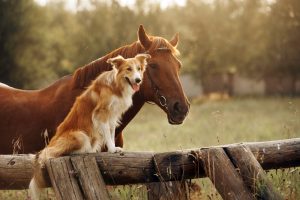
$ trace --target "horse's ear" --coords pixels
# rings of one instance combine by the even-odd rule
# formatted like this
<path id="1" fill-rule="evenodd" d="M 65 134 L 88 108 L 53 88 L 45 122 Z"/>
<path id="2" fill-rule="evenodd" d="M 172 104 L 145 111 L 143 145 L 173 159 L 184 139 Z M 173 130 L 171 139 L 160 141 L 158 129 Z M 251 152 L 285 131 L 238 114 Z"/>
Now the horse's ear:
<path id="1" fill-rule="evenodd" d="M 179 38 L 179 33 L 176 33 L 170 41 L 169 41 L 172 46 L 176 48 L 178 44 Z"/>
<path id="2" fill-rule="evenodd" d="M 125 59 L 120 55 L 116 56 L 118 57 L 111 58 L 107 60 L 107 64 L 108 63 L 112 65 L 117 68 L 125 62 Z"/>
<path id="3" fill-rule="evenodd" d="M 140 25 L 138 31 L 138 38 L 141 44 L 145 49 L 146 50 L 148 50 L 150 47 L 152 42 L 151 41 L 149 37 L 146 33 L 144 28 L 143 25 Z"/>

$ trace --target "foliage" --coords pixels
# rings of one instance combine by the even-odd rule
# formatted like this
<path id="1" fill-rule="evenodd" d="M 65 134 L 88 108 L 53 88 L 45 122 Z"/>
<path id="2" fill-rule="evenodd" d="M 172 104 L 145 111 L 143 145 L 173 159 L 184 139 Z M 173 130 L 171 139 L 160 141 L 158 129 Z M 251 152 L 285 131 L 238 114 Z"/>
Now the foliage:
<path id="1" fill-rule="evenodd" d="M 300 2 L 296 0 L 278 0 L 276 4 L 272 5 L 270 16 L 268 19 L 268 24 L 270 25 L 268 47 L 268 52 L 269 58 L 267 68 L 269 72 L 279 72 L 283 74 L 288 74 L 294 76 L 299 76 L 300 70 L 300 59 L 299 55 L 300 49 L 300 40 L 299 42 L 300 34 Z"/>
<path id="2" fill-rule="evenodd" d="M 180 32 L 181 38 L 179 48 L 182 52 L 183 68 L 184 72 L 191 73 L 197 78 L 204 80 L 208 75 L 216 73 L 237 72 L 243 75 L 261 78 L 269 74 L 276 75 L 287 74 L 295 80 L 300 76 L 300 61 L 299 57 L 300 49 L 300 4 L 298 0 L 278 0 L 271 3 L 265 0 L 216 0 L 212 1 L 200 0 L 187 0 L 184 6 L 173 5 L 162 9 L 159 4 L 143 0 L 137 0 L 135 6 L 126 6 L 119 0 L 104 1 L 98 0 L 78 1 L 78 10 L 72 11 L 65 9 L 65 1 L 50 1 L 44 6 L 39 5 L 33 0 L 18 1 L 14 0 L 0 0 L 0 81 L 15 86 L 25 88 L 38 88 L 47 84 L 64 75 L 71 73 L 78 67 L 82 66 L 120 46 L 136 41 L 136 31 L 139 24 L 144 24 L 150 33 L 170 38 L 176 32 Z M 88 7 L 83 7 L 83 2 L 88 3 Z"/>

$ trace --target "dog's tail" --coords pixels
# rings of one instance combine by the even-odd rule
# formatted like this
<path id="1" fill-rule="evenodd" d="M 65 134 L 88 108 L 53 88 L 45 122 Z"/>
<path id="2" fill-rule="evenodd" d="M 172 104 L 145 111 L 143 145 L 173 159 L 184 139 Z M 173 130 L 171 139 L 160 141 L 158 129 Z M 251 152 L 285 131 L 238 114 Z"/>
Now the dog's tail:
<path id="1" fill-rule="evenodd" d="M 39 200 L 40 195 L 42 190 L 40 186 L 38 184 L 36 179 L 34 178 L 36 177 L 33 177 L 30 182 L 29 187 L 29 193 L 30 197 L 34 200 Z"/>
<path id="2" fill-rule="evenodd" d="M 47 151 L 47 148 L 46 148 L 40 152 L 35 156 L 34 163 L 34 172 L 33 177 L 30 182 L 29 187 L 29 193 L 30 197 L 34 200 L 39 200 L 39 199 L 42 189 L 43 188 L 47 186 L 46 181 L 44 178 L 45 177 L 44 172 L 45 174 L 45 170 L 43 170 L 45 167 L 46 158 L 46 154 L 45 151 Z"/>
<path id="3" fill-rule="evenodd" d="M 47 172 L 45 169 L 45 164 L 48 159 L 58 157 L 62 155 L 67 155 L 75 151 L 78 147 L 78 143 L 74 142 L 73 143 L 68 140 L 68 138 L 65 138 L 61 137 L 53 142 L 50 146 L 50 144 L 41 151 L 35 156 L 34 163 L 34 174 L 29 186 L 29 191 L 30 195 L 34 200 L 38 200 L 40 195 L 41 189 L 47 187 L 47 183 L 50 183 L 49 177 L 47 176 Z"/>

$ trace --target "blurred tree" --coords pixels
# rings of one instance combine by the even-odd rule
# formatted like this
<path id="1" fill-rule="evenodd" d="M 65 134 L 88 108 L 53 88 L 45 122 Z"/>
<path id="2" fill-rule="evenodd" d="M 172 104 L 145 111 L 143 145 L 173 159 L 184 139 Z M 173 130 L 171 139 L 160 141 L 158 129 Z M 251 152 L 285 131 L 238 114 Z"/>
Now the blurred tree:
<path id="1" fill-rule="evenodd" d="M 236 56 L 236 61 L 235 66 L 239 73 L 249 77 L 262 78 L 264 74 L 264 69 L 266 58 L 266 54 L 267 36 L 266 32 L 268 29 L 267 18 L 268 16 L 266 10 L 264 10 L 264 6 L 267 6 L 260 0 L 244 0 L 240 5 L 238 9 L 236 19 L 237 25 L 236 32 L 237 36 L 235 39 L 236 47 L 233 51 Z"/>
<path id="2" fill-rule="evenodd" d="M 111 4 L 100 1 L 91 1 L 91 3 L 95 8 L 91 10 L 84 10 L 78 11 L 76 15 L 76 19 L 80 25 L 80 29 L 77 33 L 73 39 L 76 50 L 77 58 L 76 63 L 76 67 L 81 66 L 88 63 L 95 59 L 100 57 L 117 48 L 123 45 L 133 42 L 136 38 L 136 30 L 137 24 L 134 12 L 127 7 L 123 7 L 116 1 L 112 1 Z"/>
<path id="3" fill-rule="evenodd" d="M 196 78 L 199 78 L 204 86 L 204 91 L 210 84 L 211 76 L 214 76 L 214 79 L 220 79 L 221 83 L 223 80 L 222 73 L 226 73 L 230 69 L 236 65 L 239 58 L 236 53 L 232 53 L 238 48 L 237 37 L 237 28 L 236 17 L 233 15 L 239 7 L 238 8 L 239 1 L 215 1 L 214 4 L 202 2 L 204 1 L 188 0 L 185 8 L 181 10 L 180 16 L 181 14 L 180 22 L 186 25 L 183 29 L 183 46 L 186 46 L 183 50 L 183 56 L 189 59 L 188 64 L 191 66 L 190 70 Z M 222 88 L 217 89 L 222 91 Z"/>
<path id="4" fill-rule="evenodd" d="M 269 26 L 268 36 L 268 53 L 266 54 L 268 57 L 265 68 L 265 76 L 269 75 L 279 78 L 285 76 L 290 78 L 292 82 L 292 95 L 296 95 L 296 82 L 300 75 L 300 33 L 300 1 L 296 0 L 277 0 L 272 6 L 268 22 Z"/>
<path id="5" fill-rule="evenodd" d="M 64 66 L 61 58 L 68 58 L 64 55 L 70 51 L 66 49 L 67 46 L 64 42 L 67 38 L 65 34 L 61 33 L 61 30 L 65 30 L 63 26 L 55 26 L 53 14 L 54 15 L 58 16 L 56 12 L 62 11 L 62 9 L 54 9 L 42 7 L 39 6 L 31 0 L 18 1 L 14 0 L 8 1 L 2 0 L 0 3 L 0 25 L 1 23 L 0 32 L 0 81 L 17 87 L 26 88 L 34 88 L 45 85 L 57 78 L 61 71 L 64 71 Z M 65 22 L 67 16 L 59 16 L 64 18 L 64 20 L 58 19 L 61 22 Z M 59 64 L 63 66 L 62 68 L 58 68 Z M 70 14 L 63 11 L 64 14 Z"/>
<path id="6" fill-rule="evenodd" d="M 38 6 L 34 0 L 0 0 L 0 81 L 19 87 L 28 88 L 35 88 L 46 85 L 50 82 L 66 74 L 72 73 L 75 69 L 88 63 L 123 45 L 131 43 L 137 39 L 136 32 L 139 24 L 144 24 L 149 32 L 169 39 L 175 32 L 180 32 L 181 39 L 179 45 L 182 55 L 184 72 L 191 73 L 204 84 L 211 79 L 224 81 L 224 74 L 234 72 L 248 76 L 262 78 L 269 74 L 284 74 L 292 77 L 295 85 L 299 75 L 300 30 L 300 10 L 300 2 L 296 0 L 277 0 L 270 4 L 265 0 L 216 0 L 212 1 L 200 0 L 187 0 L 185 7 L 175 5 L 162 9 L 159 2 L 152 2 L 144 0 L 137 0 L 135 5 L 131 6 L 126 5 L 120 0 L 87 0 L 83 3 L 89 7 L 84 7 L 82 1 L 77 1 L 78 10 L 69 11 L 65 7 L 66 1 L 60 0 L 50 1 L 44 6 Z"/>
<path id="7" fill-rule="evenodd" d="M 19 86 L 22 84 L 18 81 L 13 80 L 15 76 L 14 72 L 19 70 L 20 66 L 19 59 L 22 52 L 22 48 L 27 44 L 33 42 L 34 38 L 28 38 L 31 31 L 32 22 L 30 22 L 31 12 L 35 9 L 32 0 L 26 0 L 22 1 L 14 0 L 9 1 L 1 0 L 0 3 L 0 67 L 0 80 L 3 82 L 14 85 Z"/>

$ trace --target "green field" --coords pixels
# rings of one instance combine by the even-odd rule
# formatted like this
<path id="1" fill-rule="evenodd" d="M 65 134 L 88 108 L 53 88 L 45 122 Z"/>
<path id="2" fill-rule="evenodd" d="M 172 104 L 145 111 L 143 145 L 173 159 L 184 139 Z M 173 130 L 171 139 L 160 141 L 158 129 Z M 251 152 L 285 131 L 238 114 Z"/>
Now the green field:
<path id="1" fill-rule="evenodd" d="M 184 124 L 177 126 L 172 126 L 168 124 L 165 114 L 156 106 L 146 105 L 130 125 L 126 128 L 125 135 L 125 149 L 131 151 L 168 151 L 203 147 L 223 144 L 272 140 L 284 139 L 300 137 L 300 98 L 237 98 L 224 101 L 218 101 L 208 102 L 201 104 L 192 104 L 190 112 Z M 275 186 L 279 189 L 286 199 L 292 200 L 300 199 L 300 168 L 295 169 L 273 170 L 268 173 Z M 201 179 L 196 182 L 201 188 L 201 192 L 197 192 L 193 195 L 194 199 L 220 199 L 214 188 L 207 179 Z"/>
<path id="2" fill-rule="evenodd" d="M 132 151 L 166 151 L 215 145 L 251 141 L 260 141 L 282 139 L 296 137 L 300 137 L 300 99 L 278 98 L 248 98 L 246 99 L 233 99 L 225 101 L 209 102 L 202 104 L 192 104 L 189 115 L 183 125 L 176 126 L 172 126 L 168 124 L 165 114 L 158 107 L 150 105 L 144 106 L 142 110 L 124 131 L 125 139 L 125 149 Z"/>
<path id="3" fill-rule="evenodd" d="M 172 126 L 168 124 L 165 114 L 160 109 L 155 106 L 149 105 L 145 105 L 142 110 L 125 130 L 125 151 L 169 151 L 181 149 L 187 149 L 215 145 L 242 142 L 248 142 L 272 140 L 300 137 L 300 98 L 241 98 L 222 101 L 208 102 L 201 104 L 192 104 L 190 112 L 184 124 L 177 126 Z M 300 198 L 300 168 L 272 171 L 268 173 L 275 185 L 287 199 L 295 200 Z M 128 186 L 123 191 L 123 187 L 117 187 L 112 191 L 114 199 L 143 199 L 145 195 L 145 187 Z M 213 187 L 207 179 L 202 179 L 196 181 L 202 190 L 192 193 L 193 199 L 220 199 Z M 0 199 L 24 199 L 24 192 L 19 193 L 9 192 L 0 192 Z M 51 198 L 52 194 L 47 196 Z"/>

